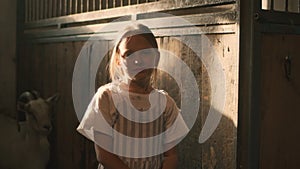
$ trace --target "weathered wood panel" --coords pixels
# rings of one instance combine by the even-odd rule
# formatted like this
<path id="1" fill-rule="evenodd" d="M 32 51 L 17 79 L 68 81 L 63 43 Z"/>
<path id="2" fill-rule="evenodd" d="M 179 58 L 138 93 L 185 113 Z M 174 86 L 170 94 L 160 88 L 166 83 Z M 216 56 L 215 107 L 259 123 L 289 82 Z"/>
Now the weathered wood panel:
<path id="1" fill-rule="evenodd" d="M 24 56 L 19 59 L 23 66 L 19 67 L 25 70 L 20 72 L 20 76 L 24 77 L 19 82 L 24 85 L 19 88 L 34 88 L 40 91 L 44 95 L 48 95 L 56 91 L 60 93 L 61 97 L 54 115 L 54 131 L 51 135 L 51 162 L 49 167 L 53 168 L 62 169 L 67 168 L 82 169 L 96 168 L 97 163 L 93 146 L 93 143 L 77 133 L 76 129 L 78 122 L 73 106 L 71 89 L 72 85 L 72 75 L 75 61 L 84 43 L 85 42 L 61 42 L 63 43 L 41 44 L 28 45 L 25 48 Z M 199 134 L 207 113 L 210 103 L 210 92 L 209 79 L 204 67 L 201 62 L 189 48 L 174 38 L 170 37 L 163 37 L 157 38 L 160 47 L 173 53 L 181 58 L 192 70 L 196 78 L 200 88 L 201 100 L 203 100 L 197 121 L 187 138 L 179 145 L 180 165 L 180 169 L 205 168 L 234 168 L 235 164 L 236 120 L 237 120 L 236 113 L 237 67 L 236 36 L 233 34 L 209 35 L 210 40 L 214 43 L 208 49 L 216 50 L 220 57 L 226 73 L 226 82 L 228 86 L 227 98 L 225 110 L 225 114 L 218 128 L 210 139 L 202 145 L 198 143 Z M 167 91 L 176 101 L 180 106 L 180 96 L 179 87 L 171 76 L 163 72 L 158 72 L 158 86 Z M 106 65 L 109 58 L 107 54 L 99 68 L 96 82 L 96 86 L 100 86 L 108 82 L 108 75 L 106 69 Z M 112 47 L 110 43 L 106 42 L 106 46 L 108 49 Z M 182 72 L 174 65 L 173 65 L 178 74 Z M 171 67 L 173 63 L 169 63 Z"/>
<path id="2" fill-rule="evenodd" d="M 136 8 L 145 8 L 147 11 L 155 9 L 159 9 L 158 11 L 183 8 L 190 7 L 212 5 L 217 5 L 227 3 L 235 3 L 235 0 L 208 0 L 204 1 L 194 0 L 175 0 L 177 1 L 171 0 L 41 0 L 43 1 L 37 0 L 25 0 L 25 3 L 31 4 L 32 8 L 26 8 L 25 13 L 29 13 L 32 11 L 34 14 L 32 18 L 28 15 L 24 15 L 26 16 L 25 20 L 29 22 L 33 22 L 45 20 L 47 11 L 51 10 L 52 6 L 56 6 L 55 14 L 49 18 L 57 19 L 55 18 L 68 15 L 73 14 L 72 6 L 76 4 L 77 12 L 73 13 L 79 13 L 94 12 L 94 14 L 98 13 L 98 10 L 105 10 L 122 6 L 123 7 L 128 6 L 128 9 L 132 9 L 129 11 L 135 11 Z M 46 5 L 50 3 L 53 5 Z"/>
<path id="3" fill-rule="evenodd" d="M 294 169 L 298 168 L 300 145 L 299 147 L 300 135 L 299 115 L 300 109 L 299 103 L 300 97 L 300 73 L 300 68 L 299 45 L 300 35 L 263 34 L 262 41 L 261 62 L 263 66 L 261 68 L 261 92 L 260 135 L 260 169 L 276 169 L 285 168 Z M 290 60 L 286 60 L 286 56 L 290 58 Z"/>
<path id="4" fill-rule="evenodd" d="M 17 25 L 16 20 L 11 18 L 16 18 L 17 10 L 17 1 L 13 0 L 9 1 L 7 0 L 1 2 L 0 9 L 0 23 L 1 27 L 0 36 L 0 75 L 1 79 L 0 80 L 0 87 L 1 91 L 0 98 L 0 109 L 4 107 L 10 112 L 15 112 L 16 106 L 16 88 L 17 84 L 16 77 L 17 72 L 16 57 L 16 51 L 17 46 L 16 41 L 17 43 L 16 37 Z"/>
<path id="5" fill-rule="evenodd" d="M 22 85 L 20 90 L 27 89 L 35 89 L 41 92 L 42 94 L 47 96 L 56 92 L 60 93 L 61 99 L 54 115 L 54 130 L 50 137 L 51 147 L 51 159 L 50 168 L 76 168 L 80 169 L 85 168 L 95 168 L 97 164 L 96 163 L 93 147 L 93 143 L 85 139 L 76 132 L 76 129 L 78 122 L 73 106 L 71 88 L 73 68 L 75 61 L 84 42 L 71 42 L 67 43 L 45 44 L 36 44 L 27 46 L 23 57 L 21 57 L 20 62 L 24 66 L 19 66 L 24 70 L 19 73 L 22 78 L 20 81 Z"/>

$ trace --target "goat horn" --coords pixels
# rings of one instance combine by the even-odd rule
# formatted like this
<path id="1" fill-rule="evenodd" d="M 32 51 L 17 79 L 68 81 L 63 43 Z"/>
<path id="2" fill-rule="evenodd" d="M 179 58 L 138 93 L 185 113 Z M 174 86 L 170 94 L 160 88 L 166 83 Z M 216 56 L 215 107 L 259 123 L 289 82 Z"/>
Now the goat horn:
<path id="1" fill-rule="evenodd" d="M 40 98 L 40 96 L 39 92 L 38 92 L 34 90 L 30 91 L 30 92 L 34 97 L 34 99 L 36 99 Z"/>
<path id="2" fill-rule="evenodd" d="M 24 92 L 19 96 L 18 100 L 19 102 L 28 103 L 29 101 L 37 99 L 37 96 L 31 92 L 27 91 L 25 92 Z"/>

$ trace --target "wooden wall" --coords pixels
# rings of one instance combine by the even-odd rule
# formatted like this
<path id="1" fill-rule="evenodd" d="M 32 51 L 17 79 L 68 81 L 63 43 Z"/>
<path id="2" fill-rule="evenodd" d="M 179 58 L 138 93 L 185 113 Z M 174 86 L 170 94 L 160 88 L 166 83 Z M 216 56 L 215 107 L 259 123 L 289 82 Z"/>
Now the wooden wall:
<path id="1" fill-rule="evenodd" d="M 97 165 L 93 143 L 77 133 L 76 128 L 79 122 L 76 116 L 72 99 L 72 78 L 75 62 L 81 50 L 91 33 L 110 22 L 110 17 L 115 18 L 137 12 L 137 19 L 143 20 L 143 12 L 152 12 L 169 10 L 171 14 L 181 16 L 197 26 L 197 31 L 185 31 L 184 25 L 171 25 L 164 27 L 150 19 L 160 47 L 174 53 L 184 61 L 190 67 L 198 83 L 201 99 L 201 103 L 197 120 L 190 133 L 178 146 L 180 157 L 180 169 L 219 169 L 236 167 L 236 137 L 237 115 L 238 69 L 238 50 L 239 46 L 236 5 L 234 0 L 213 0 L 199 1 L 195 0 L 187 1 L 182 0 L 174 1 L 164 0 L 138 6 L 130 6 L 82 14 L 47 19 L 25 24 L 25 40 L 18 59 L 18 92 L 29 89 L 39 90 L 43 96 L 47 97 L 57 92 L 62 96 L 54 113 L 54 130 L 49 138 L 51 143 L 51 159 L 48 169 L 64 169 L 68 168 L 79 169 L 95 169 Z M 198 44 L 202 51 L 202 55 L 212 56 L 212 53 L 216 53 L 224 71 L 226 80 L 226 98 L 225 107 L 221 121 L 213 135 L 206 142 L 199 144 L 198 140 L 200 132 L 206 119 L 211 103 L 211 90 L 210 81 L 205 66 L 192 50 L 174 38 L 185 38 L 195 34 L 201 34 L 208 37 L 211 45 L 201 46 L 199 41 L 193 41 L 194 44 Z M 160 71 L 157 86 L 167 91 L 180 106 L 179 87 L 170 76 Z M 96 87 L 108 82 L 106 67 L 108 56 L 106 56 L 98 70 L 96 81 Z M 103 41 L 110 47 L 109 41 Z M 97 24 L 100 20 L 103 25 Z M 157 22 L 163 22 L 158 18 Z M 180 32 L 186 32 L 182 36 Z M 171 65 L 176 69 L 176 65 Z"/>
<path id="2" fill-rule="evenodd" d="M 28 44 L 23 48 L 22 54 L 19 60 L 19 68 L 22 70 L 19 76 L 20 90 L 31 89 L 35 89 L 41 92 L 45 97 L 57 92 L 61 94 L 61 98 L 55 111 L 54 120 L 54 130 L 50 137 L 51 145 L 51 162 L 48 168 L 65 169 L 63 168 L 84 169 L 94 169 L 97 164 L 92 143 L 76 132 L 76 128 L 79 123 L 75 113 L 72 98 L 72 78 L 74 65 L 81 49 L 84 44 L 83 40 L 75 42 Z M 237 41 L 236 34 L 217 34 L 213 35 L 207 35 L 211 41 L 213 45 L 208 47 L 205 51 L 213 50 L 217 53 L 226 74 L 226 83 L 227 87 L 225 112 L 217 129 L 209 140 L 202 144 L 198 144 L 198 138 L 208 112 L 210 105 L 210 85 L 208 76 L 206 70 L 201 61 L 191 50 L 177 40 L 171 37 L 159 37 L 157 40 L 162 48 L 177 54 L 187 63 L 192 70 L 198 82 L 202 102 L 197 121 L 188 137 L 179 145 L 180 165 L 180 169 L 207 168 L 235 168 L 236 134 L 237 112 L 237 47 Z M 178 105 L 180 105 L 180 98 L 178 94 L 178 87 L 171 78 L 166 78 L 166 74 L 161 73 L 160 76 L 158 86 L 169 92 L 172 97 L 174 97 Z M 98 86 L 107 82 L 107 72 L 105 66 L 108 58 L 106 58 L 99 68 L 96 84 Z"/>
<path id="3" fill-rule="evenodd" d="M 262 62 L 261 74 L 260 91 L 261 95 L 260 122 L 261 127 L 260 128 L 260 169 L 274 169 L 285 168 L 294 169 L 299 168 L 298 163 L 298 154 L 300 150 L 299 139 L 300 141 L 300 126 L 299 122 L 300 114 L 300 108 L 299 104 L 300 96 L 300 70 L 299 44 L 300 36 L 298 35 L 274 34 L 263 34 L 262 39 L 261 64 Z"/>
<path id="4" fill-rule="evenodd" d="M 16 33 L 17 25 L 16 21 L 17 17 L 17 5 L 16 0 L 2 0 L 0 7 L 0 26 L 1 24 L 0 31 L 0 70 L 0 87 L 1 91 L 0 98 L 0 109 L 3 108 L 10 113 L 14 112 L 16 108 L 16 50 Z"/>

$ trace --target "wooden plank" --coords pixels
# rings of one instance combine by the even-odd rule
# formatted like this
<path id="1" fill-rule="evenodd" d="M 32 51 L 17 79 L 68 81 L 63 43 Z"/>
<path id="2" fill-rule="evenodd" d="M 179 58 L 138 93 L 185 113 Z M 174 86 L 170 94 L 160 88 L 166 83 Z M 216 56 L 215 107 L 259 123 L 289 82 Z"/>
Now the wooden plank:
<path id="1" fill-rule="evenodd" d="M 32 0 L 28 0 L 28 22 L 31 22 L 32 20 Z"/>
<path id="2" fill-rule="evenodd" d="M 47 0 L 45 0 L 41 1 L 40 9 L 41 7 L 40 16 L 41 14 L 40 19 L 46 19 L 46 17 L 45 13 L 47 12 L 46 8 L 47 4 Z"/>
<path id="3" fill-rule="evenodd" d="M 53 9 L 53 2 L 52 1 L 54 0 L 48 0 L 48 9 L 47 18 L 51 18 L 52 17 Z"/>
<path id="4" fill-rule="evenodd" d="M 106 0 L 106 3 L 105 1 L 106 5 L 105 9 L 109 9 L 110 8 L 110 4 L 112 4 L 111 1 L 112 0 Z"/>
<path id="5" fill-rule="evenodd" d="M 83 9 L 83 5 L 82 1 L 84 0 L 77 0 L 78 5 L 77 8 L 77 12 L 79 16 L 80 14 L 81 12 L 82 14 Z"/>
<path id="6" fill-rule="evenodd" d="M 44 19 L 44 9 L 45 11 L 44 6 L 44 2 L 46 1 L 42 0 L 40 1 L 39 10 L 39 20 Z"/>
<path id="7" fill-rule="evenodd" d="M 100 7 L 101 2 L 100 1 L 102 0 L 95 0 L 95 10 L 97 10 L 101 9 L 101 5 Z"/>
<path id="8" fill-rule="evenodd" d="M 67 10 L 66 15 L 71 15 L 72 13 L 72 0 L 67 0 L 66 4 L 67 2 L 66 12 Z"/>
<path id="9" fill-rule="evenodd" d="M 276 11 L 285 11 L 285 10 L 286 6 L 285 8 L 286 3 L 284 2 L 287 0 L 274 0 L 274 8 L 272 8 Z"/>
<path id="10" fill-rule="evenodd" d="M 300 11 L 299 12 L 300 8 L 300 1 L 298 0 L 288 0 L 288 11 L 291 12 L 299 13 Z"/>
<path id="11" fill-rule="evenodd" d="M 59 87 L 57 85 L 57 73 L 58 75 L 57 66 L 57 44 L 47 44 L 46 48 L 45 49 L 45 60 L 43 60 L 47 63 L 49 71 L 45 79 L 47 82 L 48 89 L 46 94 L 49 96 L 53 94 L 58 92 Z M 54 110 L 52 122 L 53 125 L 53 129 L 49 137 L 49 141 L 51 146 L 49 168 L 58 168 L 57 163 L 57 154 L 59 151 L 57 147 L 57 133 L 59 129 L 57 125 L 57 118 L 59 111 L 62 108 L 58 108 L 61 106 L 61 98 L 57 103 L 55 108 Z M 61 94 L 60 92 L 60 96 L 62 96 Z"/>
<path id="12" fill-rule="evenodd" d="M 87 12 L 88 10 L 88 0 L 82 0 L 82 12 Z"/>
<path id="13" fill-rule="evenodd" d="M 36 4 L 36 0 L 32 0 L 32 17 L 31 21 L 35 21 L 36 19 L 35 20 L 36 14 L 35 10 L 36 12 L 36 6 L 35 8 Z"/>
<path id="14" fill-rule="evenodd" d="M 44 0 L 44 5 L 43 6 L 44 10 L 43 19 L 49 18 L 48 17 L 48 9 L 49 11 L 48 2 L 50 0 Z"/>
<path id="15" fill-rule="evenodd" d="M 128 1 L 130 0 L 122 0 L 122 6 L 126 6 L 130 3 Z"/>
<path id="16" fill-rule="evenodd" d="M 118 17 L 120 17 L 134 13 L 138 14 L 156 12 L 162 11 L 166 9 L 181 9 L 181 7 L 176 7 L 174 4 L 166 3 L 163 1 L 159 2 L 143 4 L 131 6 L 128 6 L 120 8 L 114 8 L 106 10 L 86 13 L 74 15 L 72 17 L 68 17 L 52 18 L 40 21 L 28 23 L 29 24 L 25 24 L 25 29 L 37 27 L 50 26 L 52 25 L 63 24 L 79 22 L 83 22 L 96 20 L 113 18 Z M 200 8 L 197 10 L 201 11 L 209 8 L 213 8 L 213 4 L 212 6 L 205 6 L 201 5 L 203 6 L 197 6 Z M 216 4 L 216 9 L 218 8 L 222 11 L 224 11 L 223 7 L 227 4 L 221 5 Z M 108 5 L 104 2 L 107 0 L 103 0 L 102 3 L 102 9 L 105 9 L 105 5 Z M 230 4 L 230 6 L 235 6 L 235 4 Z M 122 5 L 125 6 L 125 4 Z M 126 2 L 125 0 L 124 3 Z"/>
<path id="17" fill-rule="evenodd" d="M 101 0 L 100 3 L 100 10 L 102 9 L 106 9 L 106 0 Z M 98 11 L 100 12 L 102 11 Z"/>
<path id="18" fill-rule="evenodd" d="M 95 11 L 95 0 L 89 0 L 89 11 Z"/>
<path id="19" fill-rule="evenodd" d="M 258 29 L 262 32 L 267 33 L 278 33 L 295 34 L 300 34 L 300 26 L 290 25 L 274 24 L 264 24 Z"/>
<path id="20" fill-rule="evenodd" d="M 72 79 L 74 66 L 76 61 L 77 57 L 74 52 L 78 50 L 79 49 L 75 50 L 75 42 L 68 42 L 64 45 L 65 47 L 65 55 L 64 59 L 65 63 L 70 63 L 65 65 L 65 88 L 66 104 L 66 108 L 65 117 L 69 119 L 67 123 L 66 121 L 65 133 L 67 136 L 66 142 L 72 143 L 71 144 L 68 148 L 68 156 L 69 156 L 66 160 L 68 166 L 65 168 L 75 168 L 79 169 L 79 166 L 75 167 L 73 159 L 74 155 L 74 147 L 78 146 L 74 144 L 73 140 L 75 139 L 77 133 L 76 129 L 78 124 L 78 120 L 76 114 L 73 107 L 72 94 L 72 87 L 71 89 L 72 83 Z"/>
<path id="21" fill-rule="evenodd" d="M 78 2 L 77 1 L 79 0 L 72 0 L 72 14 L 76 14 L 77 12 L 77 10 L 78 6 L 77 8 Z"/>
<path id="22" fill-rule="evenodd" d="M 295 25 L 300 25 L 300 18 L 298 13 L 289 13 L 285 12 L 267 11 L 260 11 L 259 14 L 259 20 L 257 20 L 261 23 L 273 23 L 278 24 Z M 290 19 L 285 19 L 288 18 Z"/>
<path id="23" fill-rule="evenodd" d="M 35 2 L 35 12 L 36 12 L 35 16 L 35 20 L 39 20 L 39 15 L 40 17 L 39 13 L 40 9 L 39 10 L 40 6 L 40 2 L 41 1 L 37 0 Z"/>
<path id="24" fill-rule="evenodd" d="M 58 1 L 56 0 L 52 0 L 52 17 L 56 17 L 58 12 L 57 10 L 58 8 L 57 9 L 58 6 L 57 5 Z"/>
<path id="25" fill-rule="evenodd" d="M 63 16 L 67 15 L 67 0 L 61 0 L 61 16 Z"/>
<path id="26" fill-rule="evenodd" d="M 66 16 L 67 14 L 67 0 L 61 0 L 62 2 L 62 11 L 61 16 Z"/>
<path id="27" fill-rule="evenodd" d="M 57 8 L 56 12 L 56 16 L 58 17 L 62 16 L 62 0 L 56 0 L 56 8 Z"/>
<path id="28" fill-rule="evenodd" d="M 202 160 L 201 153 L 202 145 L 198 144 L 198 139 L 201 127 L 201 119 L 202 117 L 200 115 L 201 111 L 199 111 L 199 114 L 192 129 L 190 131 L 188 136 L 178 145 L 179 157 L 180 163 L 178 168 L 201 168 Z M 179 52 L 178 56 L 180 56 L 181 60 L 185 62 L 192 72 L 193 72 L 199 86 L 199 91 L 201 91 L 198 96 L 201 96 L 201 93 L 207 92 L 207 90 L 204 91 L 204 88 L 200 88 L 204 82 L 201 81 L 202 70 L 201 68 L 202 62 L 201 64 L 200 60 L 190 48 L 184 44 L 179 42 L 176 43 L 178 43 Z M 185 40 L 189 39 L 189 43 L 198 44 L 197 47 L 202 48 L 201 44 L 202 43 L 193 39 L 197 39 L 195 38 L 191 38 L 194 36 L 183 36 L 178 40 Z M 176 69 L 180 69 L 176 73 L 180 75 L 182 79 L 186 76 L 185 75 L 182 70 L 183 69 L 176 66 L 175 70 Z M 201 103 L 200 107 L 203 108 L 202 104 L 206 101 L 201 97 Z M 189 85 L 188 81 L 186 85 Z M 181 99 L 185 99 L 187 98 L 183 98 Z"/>
<path id="29" fill-rule="evenodd" d="M 68 123 L 64 120 L 69 118 L 67 114 L 68 114 L 66 105 L 68 97 L 66 93 L 69 87 L 66 84 L 66 80 L 67 76 L 66 71 L 67 73 L 66 67 L 68 66 L 64 63 L 67 63 L 67 43 L 58 43 L 57 46 L 57 84 L 59 93 L 61 93 L 62 98 L 66 98 L 59 101 L 60 105 L 58 108 L 58 112 L 59 112 L 56 117 L 57 124 L 56 125 L 58 130 L 57 131 L 56 145 L 57 145 L 57 157 L 57 163 L 58 167 L 56 168 L 70 168 L 69 163 L 70 153 L 69 155 L 70 147 L 68 146 L 64 146 L 70 144 L 69 139 L 69 134 L 67 130 L 69 126 L 68 127 Z"/>
<path id="30" fill-rule="evenodd" d="M 74 145 L 73 143 L 72 147 L 77 147 L 73 153 L 74 153 L 73 157 L 73 165 L 74 169 L 79 169 L 86 168 L 86 163 L 85 156 L 86 158 L 85 150 L 86 152 L 85 145 L 87 140 L 82 135 L 76 134 L 74 136 Z M 78 57 L 80 52 L 82 48 L 85 43 L 83 42 L 74 42 L 74 57 Z M 76 122 L 77 124 L 75 125 L 78 125 L 78 120 Z M 92 168 L 97 168 L 95 167 L 94 167 Z M 73 109 L 72 111 L 74 111 Z M 92 148 L 91 146 L 90 148 Z"/>
<path id="31" fill-rule="evenodd" d="M 25 0 L 25 23 L 29 21 L 29 0 Z"/>
<path id="32" fill-rule="evenodd" d="M 101 33 L 118 31 L 120 27 L 124 24 L 130 23 L 130 21 L 126 21 L 124 22 L 120 22 L 104 24 L 98 24 L 78 27 L 61 29 L 57 30 L 47 30 L 35 32 L 30 32 L 26 31 L 25 34 L 29 37 L 36 38 L 45 37 L 62 36 L 73 35 L 93 33 Z M 181 18 L 187 21 L 190 21 L 190 24 L 197 25 L 202 25 L 206 26 L 210 25 L 231 24 L 236 22 L 236 12 L 230 12 L 228 13 L 205 14 L 195 15 L 184 16 Z M 176 17 L 166 17 L 164 18 L 158 18 L 141 20 L 140 22 L 148 25 L 151 29 L 166 28 L 188 26 L 181 20 L 176 19 Z M 190 30 L 188 28 L 185 32 Z M 106 26 L 109 25 L 109 27 Z"/>
<path id="33" fill-rule="evenodd" d="M 298 119 L 300 118 L 299 114 L 300 110 L 299 102 L 300 96 L 300 89 L 299 91 L 300 84 L 299 75 L 300 69 L 299 65 L 300 61 L 299 52 L 299 47 L 298 43 L 300 39 L 300 35 L 268 34 L 264 34 L 262 38 L 262 49 L 260 58 L 262 63 L 261 74 L 261 86 L 260 90 L 261 94 L 260 111 L 260 115 L 261 119 L 260 124 L 260 168 L 263 169 L 272 168 L 276 169 L 283 168 L 289 168 L 294 169 L 298 168 L 298 153 L 300 149 L 299 143 L 300 139 L 298 133 L 300 133 L 300 127 Z M 291 67 L 291 80 L 287 79 L 284 68 L 285 64 L 285 57 L 290 55 Z"/>
<path id="34" fill-rule="evenodd" d="M 137 0 L 129 0 L 129 5 L 133 5 L 137 4 Z"/>
<path id="35" fill-rule="evenodd" d="M 203 34 L 223 33 L 229 34 L 237 32 L 236 31 L 236 26 L 234 25 L 222 25 L 224 26 L 220 26 L 200 27 L 196 28 L 198 29 L 187 30 L 187 28 L 178 28 L 175 30 L 174 28 L 170 29 L 158 30 L 152 31 L 156 34 L 160 36 L 179 36 L 184 35 Z M 31 40 L 31 42 L 40 43 L 58 42 L 71 41 L 80 41 L 87 40 L 93 35 L 74 35 L 74 36 L 54 37 L 35 39 Z M 101 39 L 112 40 L 113 40 L 116 35 L 116 33 L 108 33 L 104 35 L 101 35 Z M 96 36 L 95 34 L 94 37 Z"/>
<path id="36" fill-rule="evenodd" d="M 121 7 L 122 5 L 122 0 L 115 0 L 115 7 Z"/>

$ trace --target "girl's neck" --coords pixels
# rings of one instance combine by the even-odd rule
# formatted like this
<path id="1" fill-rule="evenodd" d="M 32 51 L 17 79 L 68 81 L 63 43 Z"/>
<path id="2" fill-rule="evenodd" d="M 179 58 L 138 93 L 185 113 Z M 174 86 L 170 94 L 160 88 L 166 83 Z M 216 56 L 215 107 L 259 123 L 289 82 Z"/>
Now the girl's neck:
<path id="1" fill-rule="evenodd" d="M 127 84 L 123 83 L 124 87 L 126 87 L 129 92 L 144 94 L 149 94 L 153 89 L 153 88 L 150 83 L 138 83 L 134 81 L 129 81 Z"/>

